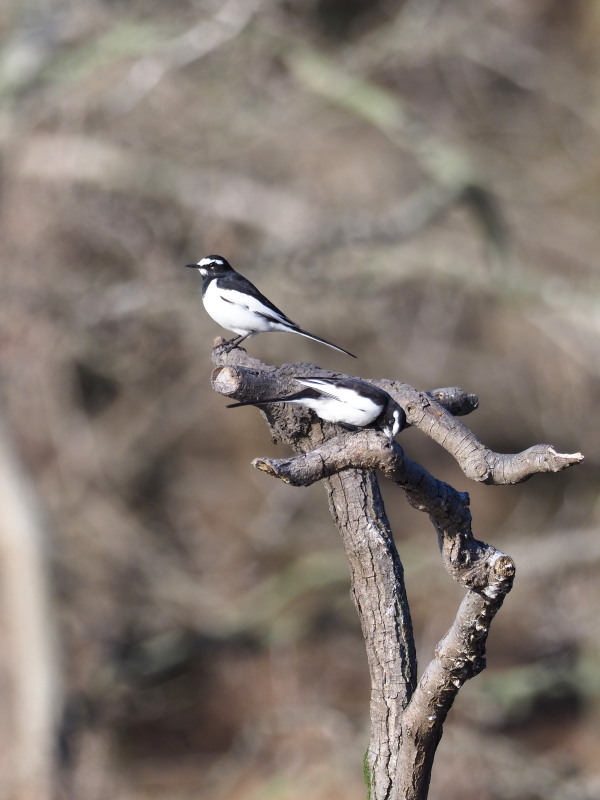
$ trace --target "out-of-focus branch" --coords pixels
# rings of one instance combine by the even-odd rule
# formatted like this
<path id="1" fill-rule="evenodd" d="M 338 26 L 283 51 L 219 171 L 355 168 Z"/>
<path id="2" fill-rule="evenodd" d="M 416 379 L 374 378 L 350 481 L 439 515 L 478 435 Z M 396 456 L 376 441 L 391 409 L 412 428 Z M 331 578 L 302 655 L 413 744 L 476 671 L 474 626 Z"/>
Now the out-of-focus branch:
<path id="1" fill-rule="evenodd" d="M 29 138 L 24 147 L 13 154 L 16 173 L 20 179 L 53 183 L 58 182 L 92 185 L 104 191 L 124 192 L 149 197 L 172 199 L 190 212 L 239 222 L 262 231 L 280 242 L 300 239 L 310 228 L 316 217 L 308 204 L 289 192 L 269 186 L 246 176 L 216 169 L 183 169 L 158 159 L 147 158 L 91 137 L 56 135 L 40 135 Z"/>
<path id="2" fill-rule="evenodd" d="M 62 692 L 50 588 L 46 530 L 34 491 L 23 471 L 4 427 L 0 424 L 0 568 L 2 595 L 2 615 L 8 635 L 6 658 L 10 671 L 7 682 L 11 690 L 7 714 L 14 730 L 11 737 L 12 758 L 6 762 L 14 767 L 13 775 L 3 775 L 4 786 L 10 797 L 16 800 L 51 800 L 55 795 L 57 736 L 59 718 L 62 711 Z"/>
<path id="3" fill-rule="evenodd" d="M 16 174 L 22 179 L 45 182 L 59 182 L 91 185 L 103 190 L 129 193 L 173 200 L 192 213 L 241 223 L 261 231 L 272 239 L 268 257 L 280 257 L 282 253 L 297 253 L 300 243 L 303 257 L 348 243 L 400 241 L 420 231 L 457 203 L 475 204 L 489 215 L 487 196 L 478 193 L 472 185 L 430 185 L 389 209 L 385 215 L 367 213 L 332 216 L 330 212 L 287 190 L 275 187 L 245 175 L 212 168 L 183 169 L 173 164 L 134 153 L 91 137 L 67 135 L 40 134 L 31 137 L 13 153 Z"/>
<path id="4" fill-rule="evenodd" d="M 240 34 L 264 4 L 265 0 L 226 0 L 212 18 L 202 20 L 181 35 L 176 37 L 161 53 L 145 57 L 136 62 L 126 77 L 111 93 L 108 104 L 113 111 L 120 113 L 128 112 L 148 94 L 171 70 L 183 67 L 198 60 L 211 53 Z"/>
<path id="5" fill-rule="evenodd" d="M 393 93 L 362 76 L 353 74 L 314 49 L 296 46 L 286 48 L 283 56 L 292 73 L 303 87 L 330 102 L 367 121 L 395 144 L 409 151 L 430 182 L 430 187 L 422 196 L 422 202 L 412 210 L 422 228 L 461 201 L 467 206 L 483 230 L 487 241 L 497 253 L 504 254 L 507 242 L 507 232 L 500 209 L 491 191 L 482 183 L 466 153 L 444 141 L 418 120 L 411 108 L 397 93 Z M 414 221 L 408 232 L 417 231 Z M 406 225 L 408 216 L 401 221 Z"/>

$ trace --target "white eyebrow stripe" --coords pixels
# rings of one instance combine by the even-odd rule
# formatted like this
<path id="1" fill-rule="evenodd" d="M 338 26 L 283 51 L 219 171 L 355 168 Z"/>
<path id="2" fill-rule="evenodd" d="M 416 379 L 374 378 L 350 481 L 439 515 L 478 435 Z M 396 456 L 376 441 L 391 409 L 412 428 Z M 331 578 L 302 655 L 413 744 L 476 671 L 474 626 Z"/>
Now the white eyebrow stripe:
<path id="1" fill-rule="evenodd" d="M 198 263 L 198 267 L 204 267 L 214 263 L 223 265 L 224 263 L 223 259 L 218 259 L 207 257 L 201 259 Z"/>

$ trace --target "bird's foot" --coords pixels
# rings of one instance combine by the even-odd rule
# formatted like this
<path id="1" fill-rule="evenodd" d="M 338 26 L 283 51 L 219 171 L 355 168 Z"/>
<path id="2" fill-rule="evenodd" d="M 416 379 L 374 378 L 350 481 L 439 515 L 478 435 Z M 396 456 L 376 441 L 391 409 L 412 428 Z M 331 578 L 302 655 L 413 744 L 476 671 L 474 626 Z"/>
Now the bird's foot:
<path id="1" fill-rule="evenodd" d="M 217 337 L 214 341 L 214 347 L 223 348 L 226 353 L 230 352 L 239 346 L 240 337 L 236 335 L 233 339 L 227 340 L 222 337 Z"/>

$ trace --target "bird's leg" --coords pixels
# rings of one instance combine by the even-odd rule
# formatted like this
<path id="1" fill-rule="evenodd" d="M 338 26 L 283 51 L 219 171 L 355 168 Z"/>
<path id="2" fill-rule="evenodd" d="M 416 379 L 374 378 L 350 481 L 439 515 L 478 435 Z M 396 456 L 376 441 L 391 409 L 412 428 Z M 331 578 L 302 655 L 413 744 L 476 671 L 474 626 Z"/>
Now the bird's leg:
<path id="1" fill-rule="evenodd" d="M 254 332 L 250 332 L 243 335 L 239 335 L 230 340 L 223 343 L 227 353 L 228 352 L 240 346 L 242 342 L 251 337 Z"/>
<path id="2" fill-rule="evenodd" d="M 241 343 L 254 334 L 252 333 L 254 332 L 250 332 L 246 334 L 245 335 L 236 337 L 236 342 L 235 347 L 239 347 Z"/>
<path id="3" fill-rule="evenodd" d="M 237 335 L 231 339 L 223 341 L 222 346 L 228 354 L 233 348 L 234 350 L 245 337 L 241 337 L 241 335 Z"/>

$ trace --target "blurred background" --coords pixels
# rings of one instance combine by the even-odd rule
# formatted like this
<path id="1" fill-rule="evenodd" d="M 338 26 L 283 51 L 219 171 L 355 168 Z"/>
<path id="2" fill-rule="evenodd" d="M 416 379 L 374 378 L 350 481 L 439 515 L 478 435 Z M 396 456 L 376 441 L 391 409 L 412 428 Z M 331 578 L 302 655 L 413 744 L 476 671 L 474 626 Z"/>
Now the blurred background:
<path id="1" fill-rule="evenodd" d="M 585 465 L 514 487 L 485 487 L 468 482 L 447 454 L 415 430 L 401 435 L 408 455 L 471 496 L 475 534 L 516 558 L 517 581 L 490 633 L 487 671 L 461 690 L 439 747 L 430 796 L 436 800 L 581 800 L 600 797 L 599 524 L 600 274 L 600 2 L 389 0 L 5 0 L 0 10 L 0 705 L 0 795 L 4 798 L 279 800 L 363 799 L 362 758 L 368 742 L 369 681 L 359 625 L 351 602 L 345 561 L 321 486 L 295 490 L 254 471 L 249 462 L 258 455 L 282 455 L 254 408 L 230 413 L 209 385 L 212 338 L 223 333 L 201 308 L 200 277 L 182 265 L 220 252 L 302 326 L 357 353 L 356 362 L 306 339 L 282 334 L 252 338 L 247 350 L 270 364 L 306 360 L 364 376 L 400 379 L 424 390 L 456 384 L 480 396 L 480 409 L 465 421 L 491 448 L 510 453 L 544 441 L 564 452 L 584 451 Z M 382 487 L 406 573 L 422 670 L 450 623 L 463 593 L 442 570 L 432 527 L 391 485 Z"/>

